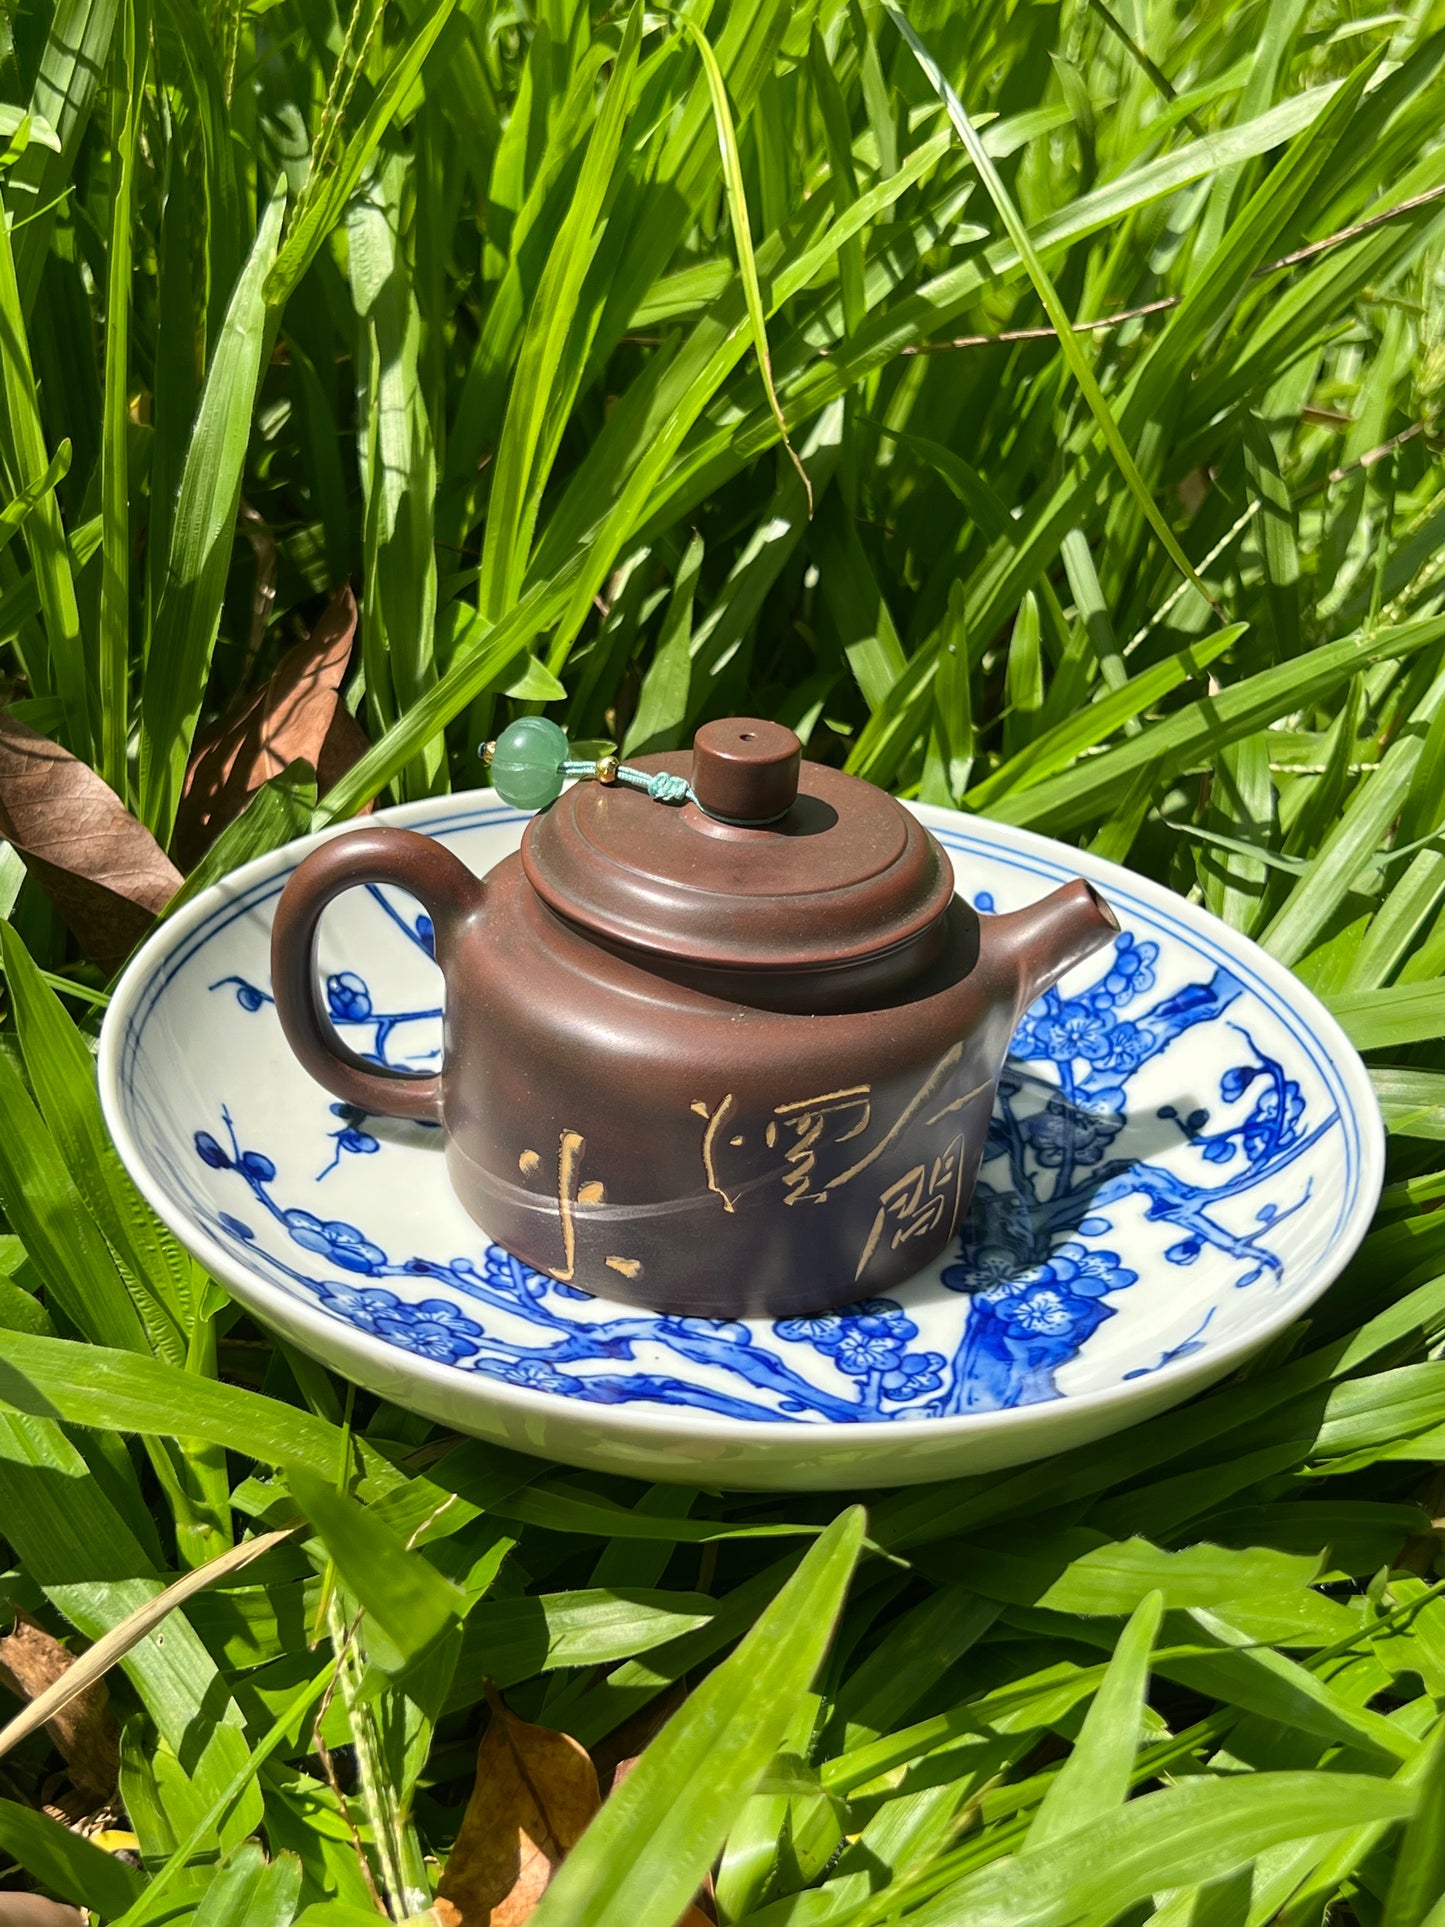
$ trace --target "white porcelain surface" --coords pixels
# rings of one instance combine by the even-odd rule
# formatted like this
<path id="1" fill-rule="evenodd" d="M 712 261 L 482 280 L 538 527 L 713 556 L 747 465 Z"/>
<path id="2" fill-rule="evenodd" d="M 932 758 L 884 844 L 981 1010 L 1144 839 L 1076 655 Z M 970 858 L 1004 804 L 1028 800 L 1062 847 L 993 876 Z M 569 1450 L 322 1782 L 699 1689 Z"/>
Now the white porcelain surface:
<path id="1" fill-rule="evenodd" d="M 255 1316 L 346 1375 L 449 1426 L 560 1460 L 654 1478 L 743 1487 L 875 1486 L 994 1469 L 1063 1450 L 1152 1415 L 1225 1373 L 1306 1309 L 1340 1270 L 1366 1230 L 1381 1186 L 1384 1134 L 1365 1070 L 1335 1022 L 1289 973 L 1217 921 L 1146 880 L 1020 830 L 920 807 L 952 858 L 959 888 L 983 909 L 1013 910 L 1079 873 L 1105 891 L 1124 934 L 1033 1008 L 1014 1041 L 971 1222 L 947 1258 L 888 1298 L 812 1321 L 670 1320 L 591 1298 L 526 1269 L 486 1240 L 451 1194 L 435 1129 L 347 1113 L 290 1058 L 269 999 L 268 938 L 277 894 L 313 838 L 242 869 L 163 925 L 128 969 L 107 1015 L 99 1066 L 106 1115 L 128 1169 L 165 1222 Z M 400 894 L 355 891 L 328 911 L 320 947 L 333 1016 L 352 1046 L 402 1068 L 437 1062 L 442 990 L 416 906 Z M 525 819 L 486 792 L 405 806 L 379 818 L 436 834 L 482 874 L 518 843 Z"/>

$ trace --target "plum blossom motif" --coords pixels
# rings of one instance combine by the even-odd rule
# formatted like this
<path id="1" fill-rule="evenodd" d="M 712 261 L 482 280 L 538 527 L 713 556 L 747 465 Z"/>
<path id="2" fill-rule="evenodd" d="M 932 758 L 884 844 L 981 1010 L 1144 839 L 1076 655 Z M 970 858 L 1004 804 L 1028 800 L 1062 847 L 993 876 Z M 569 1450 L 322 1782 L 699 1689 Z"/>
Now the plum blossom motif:
<path id="1" fill-rule="evenodd" d="M 943 1411 L 991 1409 L 1058 1396 L 1055 1374 L 1115 1310 L 1104 1299 L 1135 1284 L 1137 1276 L 1115 1253 L 1089 1242 L 1112 1230 L 1104 1208 L 1142 1195 L 1146 1218 L 1177 1223 L 1183 1234 L 1164 1250 L 1168 1264 L 1188 1268 L 1209 1248 L 1243 1261 L 1236 1282 L 1242 1289 L 1283 1268 L 1280 1256 L 1263 1241 L 1268 1233 L 1307 1201 L 1309 1189 L 1288 1208 L 1271 1199 L 1258 1208 L 1254 1232 L 1231 1230 L 1216 1213 L 1219 1203 L 1276 1176 L 1337 1122 L 1335 1114 L 1307 1127 L 1301 1088 L 1236 1025 L 1254 1060 L 1231 1068 L 1220 1080 L 1221 1100 L 1234 1107 L 1256 1092 L 1249 1114 L 1211 1131 L 1209 1109 L 1160 1109 L 1209 1164 L 1233 1169 L 1218 1188 L 1190 1182 L 1169 1168 L 1115 1157 L 1115 1142 L 1126 1123 L 1127 1085 L 1139 1069 L 1194 1026 L 1217 1022 L 1239 996 L 1243 986 L 1225 970 L 1126 1015 L 1120 1013 L 1154 988 L 1158 945 L 1123 932 L 1105 972 L 1092 986 L 1071 998 L 1050 990 L 1019 1025 L 1000 1086 L 971 1218 L 962 1235 L 959 1260 L 943 1270 L 942 1283 L 971 1297 L 970 1318 Z M 994 1182 L 995 1162 L 1006 1162 L 1007 1183 Z M 1047 1066 L 1047 1081 L 1031 1073 L 1030 1065 Z"/>
<path id="2" fill-rule="evenodd" d="M 995 1302 L 1000 1318 L 1024 1331 L 1038 1335 L 1054 1336 L 1072 1332 L 1074 1321 L 1072 1312 L 1063 1295 L 1056 1290 L 1042 1285 L 1035 1285 L 1015 1294 L 1004 1296 Z"/>
<path id="3" fill-rule="evenodd" d="M 1311 1122 L 1300 1086 L 1239 1026 L 1240 1058 L 1220 1079 L 1218 1116 L 1202 1104 L 1157 1113 L 1221 1180 L 1197 1183 L 1173 1166 L 1119 1156 L 1131 1079 L 1193 1027 L 1218 1024 L 1244 988 L 1226 969 L 1153 1000 L 1159 945 L 1124 931 L 1093 985 L 1069 997 L 1052 990 L 1023 1019 L 1001 1079 L 973 1211 L 941 1282 L 970 1301 L 962 1335 L 951 1356 L 918 1346 L 919 1326 L 895 1299 L 870 1299 L 838 1312 L 761 1324 L 613 1311 L 490 1244 L 471 1257 L 393 1256 L 359 1224 L 279 1200 L 276 1164 L 263 1150 L 241 1146 L 229 1111 L 222 1110 L 223 1133 L 194 1133 L 197 1161 L 246 1187 L 261 1217 L 215 1212 L 213 1227 L 357 1329 L 418 1356 L 544 1393 L 595 1402 L 683 1406 L 736 1419 L 836 1423 L 911 1419 L 1029 1404 L 1059 1396 L 1058 1373 L 1116 1311 L 1112 1299 L 1138 1281 L 1110 1241 L 1114 1206 L 1134 1199 L 1146 1217 L 1178 1228 L 1165 1253 L 1169 1265 L 1187 1269 L 1209 1251 L 1238 1260 L 1241 1289 L 1282 1268 L 1267 1239 L 1309 1198 L 1265 1197 L 1248 1232 L 1225 1227 L 1217 1206 L 1278 1176 L 1338 1121 L 1334 1113 Z M 381 1011 L 364 976 L 345 969 L 327 979 L 328 1009 L 337 1025 L 371 1031 L 371 1060 L 396 1068 L 387 1052 L 395 1031 L 438 1011 Z M 373 1157 L 384 1147 L 363 1110 L 332 1104 L 331 1154 L 317 1182 L 354 1156 Z M 383 911 L 429 956 L 435 937 L 424 915 L 410 920 L 375 890 Z M 220 979 L 250 1016 L 270 1007 L 270 993 L 236 976 Z M 1152 1371 L 1201 1348 L 1204 1325 L 1141 1370 Z M 280 1256 L 258 1236 L 256 1224 L 269 1222 L 293 1257 Z"/>
<path id="4" fill-rule="evenodd" d="M 369 989 L 364 979 L 351 970 L 329 975 L 325 986 L 329 1013 L 334 1023 L 358 1023 L 368 1021 L 372 1016 L 372 1001 Z"/>
<path id="5" fill-rule="evenodd" d="M 1122 1114 L 1089 1110 L 1056 1096 L 1049 1099 L 1043 1110 L 1025 1118 L 1019 1126 L 1039 1165 L 1047 1169 L 1060 1167 L 1067 1161 L 1081 1168 L 1096 1165 L 1108 1152 L 1124 1123 Z"/>
<path id="6" fill-rule="evenodd" d="M 228 975 L 211 984 L 209 988 L 212 992 L 225 988 L 234 988 L 236 1000 L 241 1009 L 251 1014 L 274 1002 L 274 998 L 246 979 L 236 975 Z"/>
<path id="7" fill-rule="evenodd" d="M 411 1025 L 441 1020 L 442 1006 L 397 1010 L 378 1010 L 369 983 L 360 973 L 350 969 L 330 974 L 325 981 L 327 1013 L 337 1029 L 370 1029 L 370 1048 L 359 1052 L 370 1061 L 390 1069 L 415 1069 L 418 1064 L 433 1061 L 439 1053 L 434 1049 L 413 1053 L 398 1062 L 388 1052 L 393 1035 Z M 250 1015 L 275 1004 L 272 995 L 247 979 L 232 973 L 209 985 L 211 992 L 231 988 L 240 1007 Z M 369 886 L 388 912 L 418 947 L 431 957 L 434 953 L 434 935 L 429 918 L 420 913 L 414 927 L 401 918 L 373 887 Z M 355 1122 L 364 1122 L 367 1114 L 357 1110 Z M 344 1145 L 343 1150 L 359 1149 L 357 1145 Z"/>
<path id="8" fill-rule="evenodd" d="M 386 1288 L 331 1286 L 324 1298 L 329 1308 L 358 1329 L 372 1333 L 403 1350 L 444 1363 L 454 1363 L 477 1354 L 485 1330 L 448 1300 L 433 1298 L 414 1303 L 404 1300 Z"/>
<path id="9" fill-rule="evenodd" d="M 939 1390 L 943 1382 L 943 1373 L 948 1361 L 942 1353 L 930 1351 L 921 1353 L 906 1353 L 895 1367 L 884 1371 L 881 1381 L 883 1396 L 891 1401 L 913 1401 L 925 1394 Z"/>
<path id="10" fill-rule="evenodd" d="M 870 1299 L 842 1312 L 775 1322 L 774 1333 L 787 1342 L 808 1343 L 835 1362 L 839 1370 L 853 1378 L 871 1381 L 876 1396 L 891 1401 L 913 1400 L 940 1387 L 947 1360 L 938 1352 L 906 1352 L 907 1343 L 918 1336 L 918 1326 L 891 1299 Z"/>
<path id="11" fill-rule="evenodd" d="M 369 1114 L 356 1105 L 334 1101 L 329 1107 L 331 1114 L 342 1121 L 342 1128 L 327 1134 L 336 1147 L 330 1162 L 318 1173 L 318 1181 L 327 1176 L 340 1165 L 344 1155 L 373 1155 L 380 1151 L 380 1140 L 362 1128 L 368 1119 Z"/>
<path id="12" fill-rule="evenodd" d="M 385 1252 L 367 1239 L 355 1225 L 339 1220 L 324 1221 L 301 1208 L 291 1208 L 281 1215 L 294 1242 L 304 1249 L 325 1257 L 332 1263 L 347 1271 L 366 1274 L 379 1274 L 387 1263 Z"/>
<path id="13" fill-rule="evenodd" d="M 586 1396 L 586 1384 L 544 1360 L 514 1359 L 499 1363 L 492 1369 L 492 1374 L 506 1383 L 563 1396 Z"/>
<path id="14" fill-rule="evenodd" d="M 1070 1241 L 1049 1260 L 1023 1269 L 1012 1281 L 974 1291 L 963 1349 L 967 1369 L 955 1371 L 953 1388 L 942 1409 L 951 1412 L 991 1409 L 1038 1402 L 1058 1395 L 1054 1375 L 1114 1311 L 1101 1302 L 1104 1293 L 1128 1288 L 1137 1281 L 1137 1274 L 1120 1263 L 1115 1252 L 1090 1252 Z M 942 1281 L 956 1291 L 971 1289 L 967 1263 L 946 1269 Z"/>

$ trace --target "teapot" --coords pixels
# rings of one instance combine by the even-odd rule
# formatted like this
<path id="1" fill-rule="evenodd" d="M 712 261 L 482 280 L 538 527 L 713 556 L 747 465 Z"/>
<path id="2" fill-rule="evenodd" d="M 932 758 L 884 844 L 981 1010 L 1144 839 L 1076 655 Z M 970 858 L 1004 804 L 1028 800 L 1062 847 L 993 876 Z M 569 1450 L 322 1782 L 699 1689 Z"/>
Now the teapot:
<path id="1" fill-rule="evenodd" d="M 955 890 L 950 860 L 923 823 L 883 790 L 803 756 L 791 729 L 746 717 L 700 727 L 691 753 L 573 763 L 557 724 L 527 716 L 488 748 L 503 799 L 535 807 L 519 847 L 481 879 L 440 843 L 401 828 L 367 825 L 330 838 L 301 861 L 279 899 L 272 935 L 273 994 L 286 1039 L 310 1075 L 360 1111 L 439 1123 L 451 1182 L 464 1208 L 497 1244 L 561 1285 L 666 1314 L 720 1319 L 803 1316 L 880 1295 L 929 1264 L 947 1247 L 971 1201 L 1000 1072 L 1018 1019 L 1035 999 L 1119 931 L 1116 918 L 1090 884 L 1076 880 L 1012 914 L 980 916 Z M 353 1053 L 331 1028 L 313 954 L 322 911 L 344 890 L 373 883 L 400 886 L 430 915 L 446 994 L 442 1067 L 435 1075 L 398 1072 Z"/>

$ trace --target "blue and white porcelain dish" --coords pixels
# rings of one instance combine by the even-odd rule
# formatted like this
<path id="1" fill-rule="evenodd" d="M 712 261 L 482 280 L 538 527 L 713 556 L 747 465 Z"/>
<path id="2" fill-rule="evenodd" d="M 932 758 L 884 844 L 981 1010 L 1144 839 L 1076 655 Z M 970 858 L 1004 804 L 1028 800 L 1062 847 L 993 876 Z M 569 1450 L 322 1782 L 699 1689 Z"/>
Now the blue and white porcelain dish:
<path id="1" fill-rule="evenodd" d="M 1206 913 L 1145 879 L 1024 831 L 923 806 L 919 814 L 949 851 L 959 886 L 982 911 L 1017 909 L 1081 872 L 1104 892 L 1121 923 L 1120 938 L 1035 1005 L 1014 1037 L 970 1221 L 951 1253 L 889 1297 L 809 1320 L 711 1321 L 665 1317 L 597 1299 L 528 1269 L 486 1240 L 451 1193 L 436 1128 L 371 1117 L 334 1103 L 291 1057 L 270 1001 L 268 946 L 276 897 L 315 837 L 247 866 L 196 899 L 154 935 L 126 971 L 108 1012 L 99 1052 L 102 1104 L 122 1157 L 152 1207 L 200 1261 L 261 1321 L 350 1378 L 445 1425 L 553 1459 L 650 1478 L 754 1489 L 882 1485 L 987 1471 L 1059 1452 L 1153 1415 L 1228 1372 L 1306 1309 L 1337 1275 L 1367 1229 L 1383 1181 L 1384 1131 L 1364 1067 L 1329 1014 L 1283 967 Z M 331 1015 L 354 1049 L 397 1068 L 433 1067 L 441 1050 L 441 988 L 426 919 L 403 894 L 353 891 L 326 912 L 320 951 Z M 485 791 L 390 809 L 380 819 L 437 836 L 480 874 L 518 845 L 526 818 Z"/>

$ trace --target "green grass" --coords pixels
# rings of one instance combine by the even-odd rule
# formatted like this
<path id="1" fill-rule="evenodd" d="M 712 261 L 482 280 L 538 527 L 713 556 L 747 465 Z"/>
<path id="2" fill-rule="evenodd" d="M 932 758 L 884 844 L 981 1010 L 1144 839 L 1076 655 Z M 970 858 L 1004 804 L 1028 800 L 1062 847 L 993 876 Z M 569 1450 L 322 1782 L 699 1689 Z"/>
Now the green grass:
<path id="1" fill-rule="evenodd" d="M 430 0 L 10 0 L 0 29 L 0 678 L 17 715 L 98 772 L 166 847 L 197 730 L 258 682 L 350 579 L 362 634 L 346 696 L 372 747 L 319 801 L 304 770 L 261 792 L 195 880 L 366 804 L 475 785 L 479 744 L 528 706 L 632 753 L 678 745 L 716 714 L 777 715 L 827 760 L 908 796 L 987 812 L 1132 864 L 1249 933 L 1334 1005 L 1369 1059 L 1391 1130 L 1390 1181 L 1370 1239 L 1314 1316 L 1202 1402 L 1055 1463 L 929 1489 L 787 1499 L 641 1489 L 460 1442 L 341 1384 L 243 1319 L 147 1215 L 104 1139 L 89 1056 L 106 982 L 15 853 L 0 845 L 0 1515 L 6 1597 L 80 1652 L 102 1645 L 134 1866 L 42 1810 L 64 1782 L 52 1732 L 31 1724 L 0 1759 L 2 1879 L 85 1904 L 103 1921 L 343 1927 L 428 1907 L 467 1797 L 489 1674 L 515 1710 L 616 1759 L 689 1694 L 541 1906 L 538 1927 L 670 1927 L 710 1865 L 725 1918 L 759 1927 L 1092 1927 L 1445 1921 L 1445 1356 L 1445 306 L 1445 5 L 1382 13 L 1338 0 L 975 0 L 694 0 L 676 13 Z M 53 812 L 51 864 L 80 861 Z"/>

